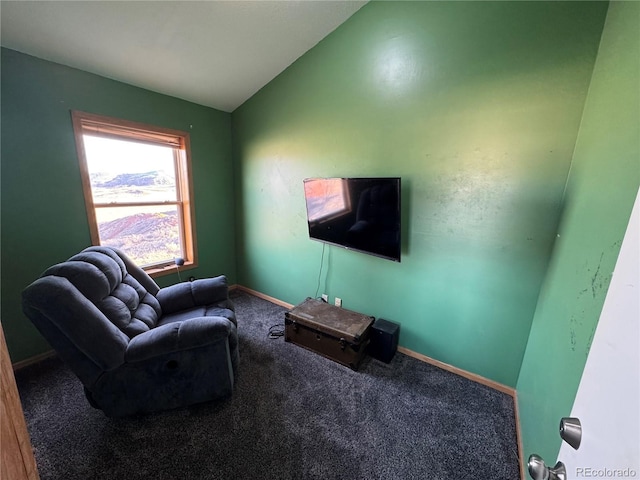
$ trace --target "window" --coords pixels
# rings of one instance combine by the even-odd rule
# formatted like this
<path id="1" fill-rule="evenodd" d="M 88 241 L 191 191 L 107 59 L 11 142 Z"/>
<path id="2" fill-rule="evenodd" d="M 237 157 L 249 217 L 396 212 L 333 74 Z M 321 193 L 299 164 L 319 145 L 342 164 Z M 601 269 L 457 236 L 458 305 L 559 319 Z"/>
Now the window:
<path id="1" fill-rule="evenodd" d="M 349 186 L 347 179 L 339 178 L 324 178 L 322 179 L 307 179 L 304 183 L 305 197 L 307 202 L 308 216 L 309 223 L 322 223 L 344 215 L 351 212 L 351 206 Z"/>
<path id="2" fill-rule="evenodd" d="M 175 259 L 179 257 L 185 259 L 185 266 L 196 266 L 196 254 L 191 170 L 188 133 L 75 111 L 72 115 L 92 244 L 116 247 L 124 251 L 132 260 L 151 274 L 169 273 L 175 270 Z"/>

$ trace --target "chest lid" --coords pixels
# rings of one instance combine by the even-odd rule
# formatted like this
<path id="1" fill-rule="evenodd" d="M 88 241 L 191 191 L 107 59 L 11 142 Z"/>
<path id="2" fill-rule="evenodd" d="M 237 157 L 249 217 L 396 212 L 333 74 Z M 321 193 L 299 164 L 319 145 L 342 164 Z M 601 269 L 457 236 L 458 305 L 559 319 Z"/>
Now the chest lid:
<path id="1" fill-rule="evenodd" d="M 285 314 L 288 321 L 302 324 L 326 334 L 339 338 L 343 338 L 347 341 L 353 343 L 358 343 L 368 332 L 369 328 L 373 322 L 375 318 L 339 307 L 334 306 L 316 299 L 308 298 Z"/>

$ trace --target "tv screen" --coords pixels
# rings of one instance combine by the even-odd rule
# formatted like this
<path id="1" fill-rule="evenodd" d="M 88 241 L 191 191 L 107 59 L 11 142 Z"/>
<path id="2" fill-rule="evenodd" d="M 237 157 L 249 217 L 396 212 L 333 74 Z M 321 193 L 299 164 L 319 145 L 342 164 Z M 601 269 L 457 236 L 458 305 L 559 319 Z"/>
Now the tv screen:
<path id="1" fill-rule="evenodd" d="M 313 239 L 357 251 L 374 255 L 399 262 L 401 255 L 400 227 L 401 209 L 401 178 L 309 178 L 304 180 L 304 187 L 309 235 Z"/>

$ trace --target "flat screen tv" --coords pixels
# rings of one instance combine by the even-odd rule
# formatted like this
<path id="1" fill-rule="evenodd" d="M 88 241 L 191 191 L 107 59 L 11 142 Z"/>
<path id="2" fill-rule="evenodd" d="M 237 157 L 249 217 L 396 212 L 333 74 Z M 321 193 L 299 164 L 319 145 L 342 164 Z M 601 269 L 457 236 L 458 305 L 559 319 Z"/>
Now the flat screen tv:
<path id="1" fill-rule="evenodd" d="M 401 258 L 401 178 L 309 178 L 304 180 L 304 187 L 309 235 L 312 239 L 399 262 Z"/>

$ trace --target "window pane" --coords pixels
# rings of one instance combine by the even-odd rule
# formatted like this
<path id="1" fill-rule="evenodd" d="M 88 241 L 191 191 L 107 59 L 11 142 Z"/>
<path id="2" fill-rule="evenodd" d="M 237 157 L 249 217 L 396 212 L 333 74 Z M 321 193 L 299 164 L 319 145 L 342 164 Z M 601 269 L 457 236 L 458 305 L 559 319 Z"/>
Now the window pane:
<path id="1" fill-rule="evenodd" d="M 173 148 L 100 137 L 84 134 L 83 138 L 94 203 L 131 202 L 150 202 L 177 201 L 177 196 Z"/>
<path id="2" fill-rule="evenodd" d="M 96 214 L 101 245 L 110 246 L 122 249 L 136 264 L 143 266 L 165 262 L 172 262 L 177 257 L 184 257 L 181 244 L 178 211 L 178 206 L 143 206 L 139 207 L 108 207 L 96 209 Z"/>
<path id="3" fill-rule="evenodd" d="M 335 217 L 349 210 L 348 184 L 345 179 L 337 178 L 329 179 L 312 179 L 305 181 L 304 185 L 306 202 L 307 202 L 308 218 L 310 222 L 327 220 Z"/>

